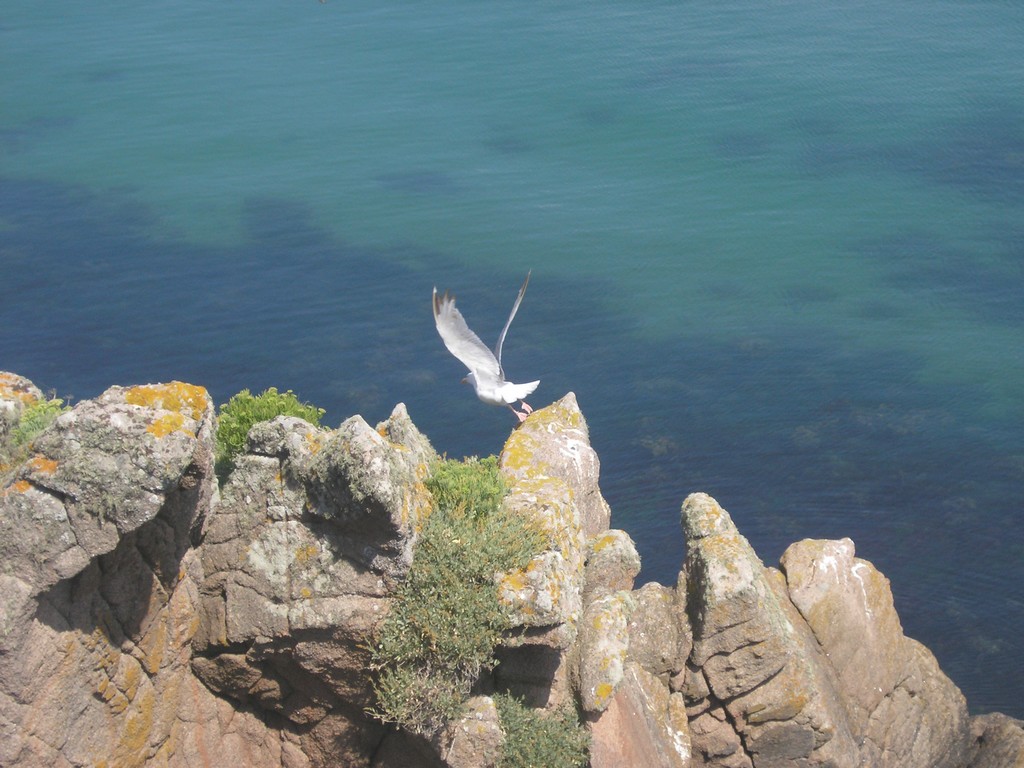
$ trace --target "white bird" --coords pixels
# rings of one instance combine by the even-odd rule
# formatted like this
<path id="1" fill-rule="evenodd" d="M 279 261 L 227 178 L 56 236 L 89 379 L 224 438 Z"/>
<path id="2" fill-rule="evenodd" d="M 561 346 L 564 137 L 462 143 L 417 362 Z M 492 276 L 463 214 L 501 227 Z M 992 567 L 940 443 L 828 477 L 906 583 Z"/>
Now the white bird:
<path id="1" fill-rule="evenodd" d="M 472 385 L 478 398 L 488 404 L 509 407 L 522 423 L 533 410 L 524 400 L 540 384 L 539 380 L 523 384 L 516 384 L 506 381 L 501 364 L 502 347 L 507 332 L 524 296 L 530 277 L 528 273 L 497 343 L 493 354 L 468 326 L 455 304 L 455 297 L 447 292 L 440 296 L 435 286 L 433 292 L 433 313 L 438 332 L 448 350 L 470 370 L 464 381 Z M 517 401 L 522 401 L 522 413 L 511 405 Z"/>

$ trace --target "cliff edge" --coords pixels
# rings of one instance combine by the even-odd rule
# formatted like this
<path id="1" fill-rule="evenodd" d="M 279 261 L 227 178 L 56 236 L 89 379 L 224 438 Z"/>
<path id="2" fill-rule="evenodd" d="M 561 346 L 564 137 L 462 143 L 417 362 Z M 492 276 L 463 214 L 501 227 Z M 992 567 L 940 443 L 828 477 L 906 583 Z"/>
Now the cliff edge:
<path id="1" fill-rule="evenodd" d="M 12 766 L 206 766 L 404 768 L 481 768 L 500 765 L 505 734 L 495 706 L 497 693 L 510 693 L 540 711 L 576 711 L 588 731 L 592 768 L 781 767 L 1006 768 L 1024 766 L 1024 723 L 997 714 L 970 718 L 964 698 L 925 647 L 903 634 L 886 577 L 856 555 L 853 541 L 801 540 L 788 548 L 777 568 L 765 566 L 716 500 L 697 492 L 682 503 L 681 520 L 687 555 L 676 585 L 634 584 L 641 563 L 628 533 L 612 529 L 585 420 L 572 393 L 535 413 L 507 440 L 498 464 L 508 490 L 503 505 L 535 522 L 544 544 L 525 568 L 495 575 L 495 584 L 514 626 L 496 652 L 498 665 L 479 679 L 461 716 L 431 734 L 412 734 L 375 719 L 372 642 L 410 571 L 433 502 L 426 484 L 439 458 L 401 404 L 375 428 L 356 415 L 331 431 L 288 416 L 255 425 L 223 486 L 214 473 L 215 411 L 204 388 L 180 382 L 113 388 L 62 413 L 31 441 L 16 441 L 20 422 L 44 396 L 30 381 L 0 372 L 0 764 Z"/>

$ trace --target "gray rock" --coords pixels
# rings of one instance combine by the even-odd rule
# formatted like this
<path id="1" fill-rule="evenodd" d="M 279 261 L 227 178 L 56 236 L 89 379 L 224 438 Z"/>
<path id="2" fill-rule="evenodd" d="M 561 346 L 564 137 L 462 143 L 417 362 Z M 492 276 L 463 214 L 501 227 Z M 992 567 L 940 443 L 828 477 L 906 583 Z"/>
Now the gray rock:
<path id="1" fill-rule="evenodd" d="M 640 665 L 645 671 L 667 680 L 674 677 L 682 672 L 692 648 L 692 634 L 686 612 L 685 591 L 667 587 L 654 583 L 649 583 L 631 593 L 636 606 L 631 615 L 629 625 L 629 659 Z"/>
<path id="2" fill-rule="evenodd" d="M 425 454 L 425 438 L 412 438 L 413 448 L 393 442 L 371 427 L 358 415 L 347 420 L 318 446 L 303 478 L 310 514 L 331 524 L 342 535 L 339 539 L 345 555 L 392 580 L 401 579 L 411 563 L 413 546 L 422 521 L 429 512 L 431 501 L 423 480 L 430 474 L 429 462 L 437 457 Z M 400 414 L 392 414 L 395 424 L 401 420 Z"/>
<path id="3" fill-rule="evenodd" d="M 122 537 L 155 519 L 164 506 L 185 506 L 174 514 L 175 522 L 190 527 L 200 522 L 211 491 L 204 483 L 212 452 L 212 405 L 204 389 L 178 382 L 129 388 L 113 387 L 94 401 L 85 401 L 63 414 L 33 442 L 33 454 L 15 471 L 0 497 L 0 573 L 9 580 L 14 578 L 27 586 L 14 588 L 15 594 L 34 595 L 81 571 L 96 557 L 113 551 Z M 165 568 L 174 568 L 189 544 L 188 536 L 160 560 Z"/>
<path id="4" fill-rule="evenodd" d="M 868 562 L 855 557 L 851 539 L 836 541 L 805 540 L 789 546 L 781 560 L 790 595 L 836 671 L 854 735 L 860 743 L 863 763 L 882 767 L 886 766 L 943 768 L 964 765 L 970 739 L 966 703 L 958 688 L 942 673 L 931 653 L 918 643 L 905 637 L 894 607 L 888 580 Z"/>
<path id="5" fill-rule="evenodd" d="M 586 426 L 571 394 L 551 406 L 538 410 L 510 436 L 498 461 L 509 491 L 503 503 L 514 514 L 531 517 L 546 537 L 545 548 L 524 569 L 498 575 L 499 598 L 509 607 L 515 627 L 504 647 L 497 652 L 500 664 L 496 675 L 502 686 L 525 699 L 531 706 L 553 709 L 571 697 L 568 652 L 575 640 L 582 607 L 586 545 L 580 502 L 587 504 L 592 517 L 605 507 L 597 483 L 598 465 L 588 442 Z M 597 518 L 591 522 L 596 526 L 602 523 Z"/>
<path id="6" fill-rule="evenodd" d="M 501 467 L 508 477 L 518 480 L 526 480 L 539 475 L 561 478 L 569 487 L 581 518 L 583 534 L 589 539 L 609 528 L 610 509 L 600 492 L 598 484 L 600 465 L 598 456 L 590 445 L 588 427 L 574 395 L 570 392 L 557 402 L 535 412 L 509 437 L 501 456 Z"/>
<path id="7" fill-rule="evenodd" d="M 997 713 L 974 717 L 971 724 L 971 731 L 975 744 L 968 768 L 1024 768 L 1024 721 L 1014 719 Z"/>
<path id="8" fill-rule="evenodd" d="M 367 668 L 373 632 L 390 608 L 392 589 L 407 573 L 419 529 L 431 506 L 424 482 L 437 455 L 401 406 L 373 430 L 357 416 L 332 432 L 286 416 L 253 427 L 234 470 L 220 492 L 213 474 L 213 409 L 204 389 L 177 382 L 111 390 L 65 414 L 36 439 L 24 463 L 6 468 L 0 496 L 0 765 L 150 764 L 178 768 L 211 764 L 313 768 L 341 764 L 358 768 L 462 768 L 497 764 L 502 734 L 492 700 L 477 696 L 466 715 L 436 735 L 434 742 L 385 728 L 365 713 L 374 702 Z M 479 684 L 512 691 L 537 708 L 576 703 L 587 710 L 594 768 L 643 765 L 753 768 L 826 765 L 991 768 L 1024 764 L 1024 725 L 996 714 L 968 720 L 963 698 L 923 646 L 903 636 L 886 579 L 854 554 L 852 542 L 799 542 L 783 556 L 783 573 L 763 566 L 722 508 L 711 497 L 696 493 L 682 506 L 688 558 L 677 587 L 650 584 L 632 591 L 640 561 L 627 534 L 608 530 L 608 511 L 597 485 L 598 464 L 573 395 L 535 413 L 509 438 L 500 462 L 511 491 L 506 503 L 518 514 L 533 516 L 546 537 L 545 548 L 523 571 L 494 576 L 519 625 L 498 651 L 500 666 Z M 28 382 L 0 375 L 0 431 L 10 428 L 29 397 L 42 397 Z"/>
<path id="9" fill-rule="evenodd" d="M 409 415 L 406 406 L 402 403 L 398 403 L 394 408 L 388 419 L 376 425 L 377 432 L 389 442 L 395 449 L 409 454 L 411 464 L 417 467 L 428 466 L 438 459 L 438 455 L 431 445 L 427 437 L 416 428 Z"/>
<path id="10" fill-rule="evenodd" d="M 634 543 L 626 532 L 619 530 L 607 530 L 589 539 L 587 545 L 585 583 L 583 595 L 584 604 L 613 592 L 632 589 L 635 579 L 641 568 L 641 562 Z"/>
<path id="11" fill-rule="evenodd" d="M 277 766 L 286 764 L 287 740 L 250 713 L 238 712 L 199 683 L 189 671 L 202 571 L 192 546 L 214 489 L 212 404 L 202 388 L 173 383 L 107 390 L 98 400 L 81 402 L 35 441 L 33 454 L 4 491 L 0 519 L 19 522 L 18 531 L 5 531 L 0 539 L 21 544 L 17 570 L 4 570 L 4 586 L 16 589 L 13 607 L 5 590 L 3 615 L 28 617 L 21 626 L 7 628 L 0 663 L 0 763 L 11 765 L 161 764 L 175 768 L 200 764 L 200 756 L 214 754 L 226 764 Z M 288 765 L 301 766 L 303 761 L 287 759 Z"/>
<path id="12" fill-rule="evenodd" d="M 619 591 L 594 601 L 588 605 L 581 620 L 578 641 L 579 667 L 578 671 L 580 704 L 586 712 L 601 712 L 608 706 L 618 686 L 622 682 L 629 645 L 629 619 L 635 608 L 635 602 L 628 591 Z"/>
<path id="13" fill-rule="evenodd" d="M 496 707 L 493 700 L 486 696 L 475 696 L 466 703 L 464 714 L 456 721 L 450 724 L 435 740 L 435 747 L 447 768 L 495 768 L 501 759 L 504 736 Z"/>
<path id="14" fill-rule="evenodd" d="M 580 527 L 579 513 L 568 485 L 559 477 L 537 475 L 529 478 L 513 478 L 503 505 L 514 514 L 533 518 L 547 539 L 545 550 L 533 558 L 526 568 L 500 575 L 498 579 L 499 598 L 508 606 L 515 626 L 535 628 L 555 628 L 557 637 L 548 638 L 564 647 L 571 641 L 581 608 L 584 566 L 584 543 Z"/>
<path id="15" fill-rule="evenodd" d="M 428 742 L 424 738 L 400 731 L 392 731 L 386 735 L 373 755 L 372 768 L 445 768 L 444 764 L 437 754 L 437 748 Z"/>
<path id="16" fill-rule="evenodd" d="M 410 441 L 410 446 L 390 440 L 355 416 L 333 433 L 285 416 L 252 428 L 247 439 L 247 453 L 237 459 L 209 521 L 201 552 L 207 575 L 203 585 L 203 624 L 196 643 L 204 658 L 194 665 L 197 674 L 213 689 L 230 698 L 275 713 L 303 731 L 298 744 L 315 766 L 342 760 L 348 765 L 367 765 L 385 729 L 364 712 L 373 702 L 369 649 L 374 630 L 388 611 L 390 587 L 409 567 L 414 539 L 431 503 L 423 481 L 434 458 L 400 406 L 391 417 L 392 437 Z"/>
<path id="17" fill-rule="evenodd" d="M 779 580 L 767 571 L 726 513 L 710 496 L 695 493 L 687 498 L 682 508 L 683 528 L 687 535 L 687 590 L 694 640 L 691 660 L 706 679 L 710 695 L 709 708 L 724 707 L 753 766 L 807 765 L 857 766 L 857 748 L 847 726 L 845 709 L 835 689 L 833 677 L 811 635 L 782 590 Z M 711 747 L 694 734 L 694 747 L 707 755 Z"/>
<path id="18" fill-rule="evenodd" d="M 6 468 L 6 455 L 4 451 L 9 434 L 19 421 L 21 416 L 25 409 L 45 399 L 44 395 L 40 389 L 28 379 L 10 372 L 0 371 L 0 475 Z"/>

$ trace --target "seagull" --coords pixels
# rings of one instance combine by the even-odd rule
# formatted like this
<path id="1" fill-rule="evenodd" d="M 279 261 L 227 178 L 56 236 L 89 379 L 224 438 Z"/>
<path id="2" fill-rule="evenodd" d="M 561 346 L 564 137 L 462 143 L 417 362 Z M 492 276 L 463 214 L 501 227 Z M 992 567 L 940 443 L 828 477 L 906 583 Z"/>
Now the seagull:
<path id="1" fill-rule="evenodd" d="M 515 384 L 506 380 L 501 364 L 502 347 L 507 332 L 524 296 L 531 273 L 528 273 L 497 342 L 494 353 L 489 350 L 475 333 L 471 330 L 455 305 L 455 297 L 447 291 L 440 296 L 435 285 L 433 292 L 433 313 L 438 332 L 448 350 L 468 368 L 469 372 L 463 381 L 472 385 L 478 398 L 486 404 L 509 407 L 522 424 L 533 409 L 523 400 L 539 386 L 539 380 L 523 384 Z M 518 411 L 512 404 L 521 400 L 523 411 Z"/>

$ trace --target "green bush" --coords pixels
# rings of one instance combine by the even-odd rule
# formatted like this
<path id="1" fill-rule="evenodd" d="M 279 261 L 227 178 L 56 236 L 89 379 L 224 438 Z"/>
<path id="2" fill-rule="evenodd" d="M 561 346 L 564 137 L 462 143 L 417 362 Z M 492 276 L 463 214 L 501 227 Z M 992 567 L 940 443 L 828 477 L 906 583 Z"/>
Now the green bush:
<path id="1" fill-rule="evenodd" d="M 32 449 L 32 442 L 62 413 L 70 409 L 62 399 L 54 397 L 47 400 L 40 400 L 24 408 L 20 414 L 19 419 L 6 434 L 0 431 L 0 481 L 5 480 L 7 473 L 27 459 Z"/>
<path id="2" fill-rule="evenodd" d="M 579 723 L 576 713 L 567 707 L 550 714 L 539 712 L 526 706 L 518 700 L 507 695 L 499 694 L 494 697 L 505 738 L 502 757 L 497 768 L 581 768 L 587 764 L 589 757 L 589 738 L 587 732 Z"/>
<path id="3" fill-rule="evenodd" d="M 300 401 L 291 390 L 281 393 L 273 386 L 259 395 L 253 396 L 249 390 L 245 389 L 233 396 L 219 408 L 216 446 L 216 464 L 218 476 L 223 480 L 232 468 L 235 457 L 244 450 L 246 437 L 251 427 L 258 423 L 283 415 L 299 417 L 318 427 L 325 410 Z"/>
<path id="4" fill-rule="evenodd" d="M 382 721 L 395 723 L 413 732 L 429 734 L 458 713 L 481 671 L 495 666 L 494 649 L 511 625 L 507 611 L 498 598 L 495 573 L 523 568 L 545 543 L 539 531 L 521 516 L 509 514 L 500 504 L 504 489 L 494 456 L 486 460 L 446 461 L 436 466 L 427 484 L 436 504 L 422 531 L 409 574 L 396 595 L 396 601 L 374 640 L 373 664 L 379 675 L 376 687 L 378 705 L 375 713 Z"/>
<path id="5" fill-rule="evenodd" d="M 22 413 L 19 421 L 10 434 L 10 442 L 15 451 L 24 451 L 32 441 L 62 413 L 70 409 L 61 398 L 53 398 L 48 400 L 41 400 L 26 408 Z"/>
<path id="6" fill-rule="evenodd" d="M 492 516 L 497 510 L 507 490 L 498 469 L 497 456 L 491 456 L 483 459 L 470 457 L 462 461 L 446 460 L 435 465 L 431 477 L 425 482 L 433 497 L 436 508 L 449 511 L 461 505 L 472 515 L 479 518 Z"/>

